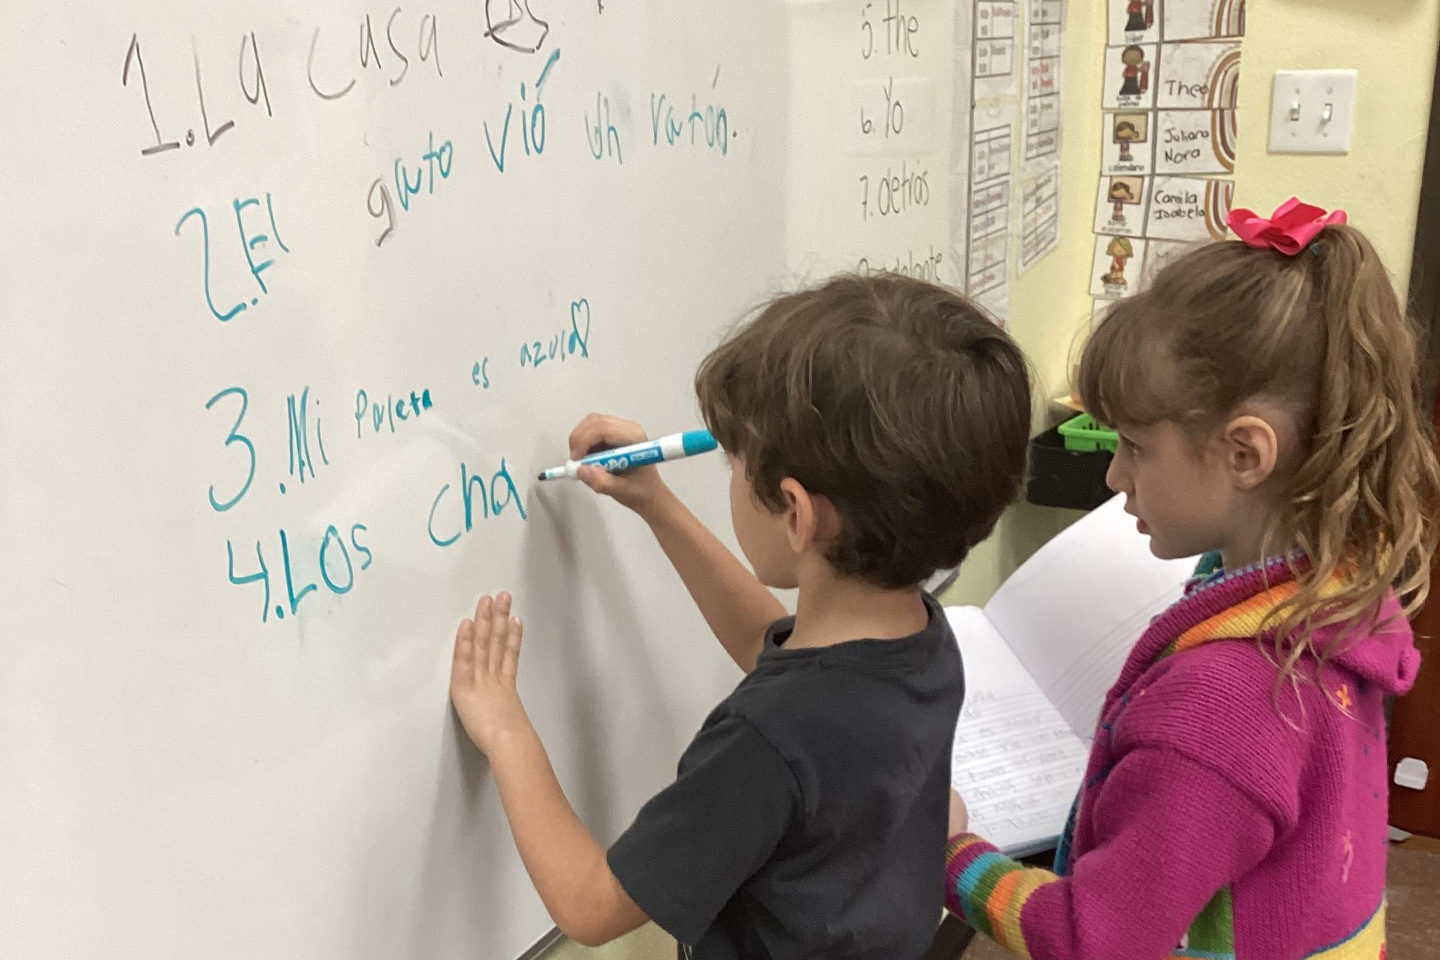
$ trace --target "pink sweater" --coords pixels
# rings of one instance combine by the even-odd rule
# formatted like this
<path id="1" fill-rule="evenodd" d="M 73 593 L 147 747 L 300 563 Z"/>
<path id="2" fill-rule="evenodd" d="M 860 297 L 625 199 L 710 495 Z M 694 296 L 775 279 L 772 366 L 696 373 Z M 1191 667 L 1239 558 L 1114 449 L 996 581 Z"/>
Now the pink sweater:
<path id="1" fill-rule="evenodd" d="M 1410 689 L 1420 660 L 1395 598 L 1388 597 L 1375 626 L 1355 634 L 1325 667 L 1306 670 L 1316 680 L 1274 696 L 1277 670 L 1255 640 L 1263 615 L 1296 590 L 1283 561 L 1263 572 L 1255 569 L 1194 589 L 1146 630 L 1106 699 L 1060 873 L 1024 867 L 973 834 L 952 838 L 947 855 L 947 906 L 1015 953 L 1037 960 L 1230 960 L 1374 960 L 1385 956 L 1384 914 L 1387 841 L 1387 770 L 1383 697 Z"/>

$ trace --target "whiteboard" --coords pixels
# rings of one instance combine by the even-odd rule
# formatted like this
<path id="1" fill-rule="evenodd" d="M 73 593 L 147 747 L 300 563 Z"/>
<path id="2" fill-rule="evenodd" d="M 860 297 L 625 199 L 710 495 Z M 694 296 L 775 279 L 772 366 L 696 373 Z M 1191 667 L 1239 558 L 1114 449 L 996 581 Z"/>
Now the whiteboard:
<path id="1" fill-rule="evenodd" d="M 820 278 L 836 271 L 889 271 L 964 288 L 964 249 L 951 249 L 951 218 L 957 209 L 963 218 L 969 198 L 967 151 L 956 136 L 956 118 L 965 118 L 970 101 L 969 74 L 956 70 L 957 33 L 968 33 L 970 8 L 945 0 L 897 0 L 853 3 L 791 1 L 793 42 L 788 66 L 792 113 L 787 170 L 787 257 L 801 279 Z"/>
<path id="2" fill-rule="evenodd" d="M 78 6 L 23 0 L 9 5 L 0 50 L 7 226 L 0 252 L 0 682 L 0 956 L 19 958 L 505 958 L 521 954 L 551 928 L 517 857 L 484 761 L 464 740 L 445 698 L 453 629 L 481 591 L 512 589 L 528 626 L 521 692 L 570 797 L 603 843 L 617 836 L 643 801 L 672 778 L 675 760 L 708 711 L 739 679 L 640 521 L 571 483 L 537 488 L 529 477 L 564 458 L 568 430 L 590 409 L 630 414 L 658 432 L 694 426 L 693 369 L 730 324 L 784 282 L 785 18 L 781 2 L 671 3 L 660 0 L 429 0 L 425 2 L 120 0 Z M 711 526 L 730 535 L 720 458 L 668 467 L 666 475 Z"/>

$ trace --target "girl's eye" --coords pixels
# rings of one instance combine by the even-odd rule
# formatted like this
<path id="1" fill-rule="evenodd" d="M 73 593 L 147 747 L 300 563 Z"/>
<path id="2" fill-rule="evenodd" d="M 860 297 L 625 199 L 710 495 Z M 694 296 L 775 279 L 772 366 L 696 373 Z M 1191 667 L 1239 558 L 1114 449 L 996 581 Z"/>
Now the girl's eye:
<path id="1" fill-rule="evenodd" d="M 1120 445 L 1132 453 L 1140 453 L 1139 448 L 1132 439 L 1122 434 L 1119 437 Z"/>

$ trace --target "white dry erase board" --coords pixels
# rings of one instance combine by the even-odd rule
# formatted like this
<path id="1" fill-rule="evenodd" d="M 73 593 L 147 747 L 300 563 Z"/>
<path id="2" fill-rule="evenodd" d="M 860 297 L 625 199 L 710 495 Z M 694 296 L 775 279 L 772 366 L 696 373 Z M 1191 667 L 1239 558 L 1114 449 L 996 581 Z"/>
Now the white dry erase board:
<path id="1" fill-rule="evenodd" d="M 534 473 L 563 459 L 569 428 L 590 409 L 630 414 L 659 432 L 694 427 L 693 368 L 726 328 L 785 281 L 786 5 L 762 0 L 376 0 L 112 0 L 88 5 L 16 0 L 0 26 L 0 167 L 7 224 L 0 245 L 0 691 L 0 956 L 17 960 L 195 958 L 262 960 L 505 960 L 525 952 L 551 928 L 516 854 L 484 761 L 464 740 L 445 699 L 453 628 L 481 591 L 512 589 L 528 626 L 521 692 L 572 800 L 603 842 L 614 839 L 646 798 L 672 778 L 677 757 L 708 711 L 739 679 L 640 522 L 571 483 L 535 487 Z M 705 457 L 667 468 L 667 477 L 713 526 L 729 535 L 722 459 Z"/>

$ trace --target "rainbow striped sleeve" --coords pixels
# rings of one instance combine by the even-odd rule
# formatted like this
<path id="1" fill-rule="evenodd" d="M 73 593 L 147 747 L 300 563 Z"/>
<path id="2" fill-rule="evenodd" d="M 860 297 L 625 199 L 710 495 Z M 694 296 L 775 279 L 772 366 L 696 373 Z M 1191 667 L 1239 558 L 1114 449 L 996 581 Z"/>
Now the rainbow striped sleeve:
<path id="1" fill-rule="evenodd" d="M 1000 853 L 998 849 L 976 835 L 962 834 L 952 838 L 947 846 L 947 888 L 946 905 L 952 912 L 962 917 L 976 930 L 991 937 L 1008 950 L 1030 960 L 1031 954 L 1021 930 L 1021 916 L 1025 903 L 1041 887 L 1061 880 L 1054 872 L 1028 867 Z"/>

